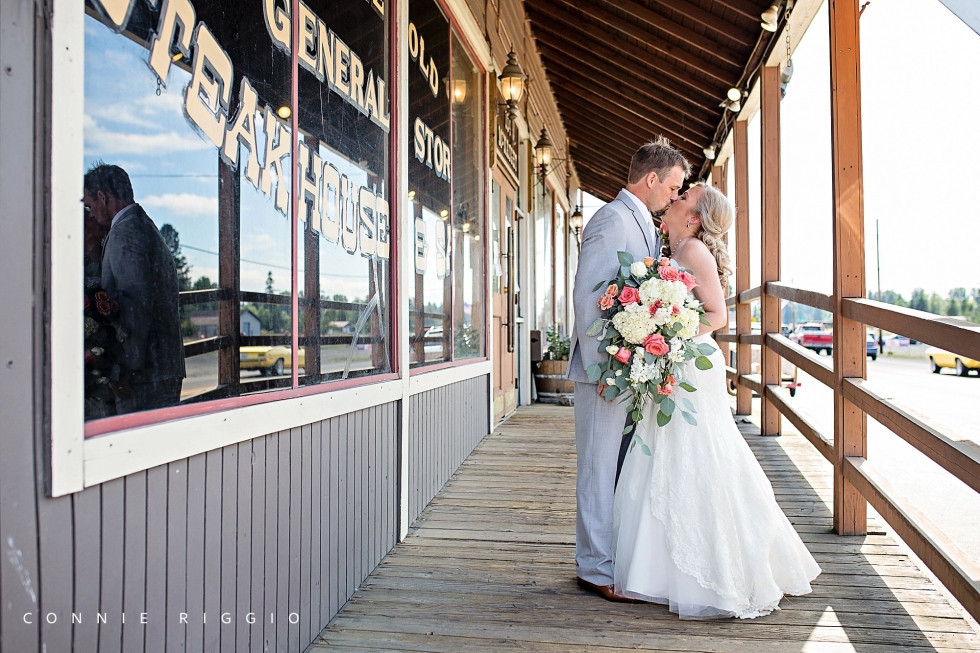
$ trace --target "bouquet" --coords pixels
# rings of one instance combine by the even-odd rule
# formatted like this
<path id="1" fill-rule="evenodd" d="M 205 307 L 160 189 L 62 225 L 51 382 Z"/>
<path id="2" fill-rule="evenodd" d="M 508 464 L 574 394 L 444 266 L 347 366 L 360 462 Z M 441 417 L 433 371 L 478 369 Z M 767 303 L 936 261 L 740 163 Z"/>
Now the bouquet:
<path id="1" fill-rule="evenodd" d="M 689 424 L 696 425 L 695 408 L 691 400 L 674 394 L 677 387 L 693 393 L 697 390 L 684 376 L 691 360 L 699 370 L 711 369 L 712 364 L 708 357 L 716 350 L 711 344 L 693 342 L 701 324 L 708 324 L 703 306 L 689 292 L 698 285 L 693 274 L 666 256 L 656 259 L 648 257 L 636 262 L 628 252 L 618 252 L 620 270 L 616 278 L 596 285 L 593 292 L 607 286 L 597 303 L 604 314 L 589 327 L 587 334 L 600 342 L 598 351 L 610 354 L 608 360 L 590 366 L 587 371 L 590 382 L 599 382 L 604 399 L 627 401 L 634 423 L 642 420 L 642 407 L 649 398 L 657 405 L 657 424 L 665 427 L 677 410 Z M 639 443 L 645 454 L 651 451 L 635 434 L 633 445 Z"/>

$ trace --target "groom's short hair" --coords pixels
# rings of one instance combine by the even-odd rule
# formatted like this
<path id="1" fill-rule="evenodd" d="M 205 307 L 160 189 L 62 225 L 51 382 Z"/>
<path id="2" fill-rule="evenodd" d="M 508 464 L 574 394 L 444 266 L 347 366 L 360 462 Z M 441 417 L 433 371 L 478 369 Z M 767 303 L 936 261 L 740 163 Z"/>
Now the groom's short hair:
<path id="1" fill-rule="evenodd" d="M 669 139 L 659 135 L 656 139 L 641 146 L 632 157 L 628 179 L 628 184 L 635 184 L 652 172 L 655 172 L 661 181 L 667 176 L 674 167 L 680 167 L 684 173 L 685 178 L 689 176 L 691 172 L 690 164 L 677 148 L 670 144 Z"/>

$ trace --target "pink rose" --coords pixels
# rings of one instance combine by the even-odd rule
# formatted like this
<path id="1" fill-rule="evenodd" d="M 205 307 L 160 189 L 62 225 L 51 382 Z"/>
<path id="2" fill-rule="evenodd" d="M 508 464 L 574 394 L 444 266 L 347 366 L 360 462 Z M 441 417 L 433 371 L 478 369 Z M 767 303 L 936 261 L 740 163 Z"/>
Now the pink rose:
<path id="1" fill-rule="evenodd" d="M 663 302 L 658 299 L 654 303 L 649 305 L 648 309 L 651 316 L 655 316 L 657 310 L 663 307 Z"/>
<path id="2" fill-rule="evenodd" d="M 628 349 L 622 346 L 617 352 L 614 357 L 617 360 L 625 365 L 629 362 L 632 352 Z"/>
<path id="3" fill-rule="evenodd" d="M 694 275 L 690 273 L 685 271 L 680 273 L 679 280 L 684 283 L 688 291 L 692 290 L 694 288 L 699 286 Z"/>
<path id="4" fill-rule="evenodd" d="M 669 258 L 667 257 L 661 257 L 659 260 L 659 265 L 662 266 L 670 266 L 671 263 Z"/>
<path id="5" fill-rule="evenodd" d="M 666 380 L 665 383 L 670 385 L 672 386 L 677 385 L 677 381 L 673 375 L 669 375 Z"/>
<path id="6" fill-rule="evenodd" d="M 618 296 L 619 292 L 619 287 L 615 284 L 610 284 L 605 291 L 605 295 L 607 295 L 614 298 Z"/>
<path id="7" fill-rule="evenodd" d="M 663 385 L 658 387 L 658 394 L 663 395 L 672 395 L 674 391 L 672 385 Z"/>
<path id="8" fill-rule="evenodd" d="M 666 266 L 662 265 L 658 268 L 658 272 L 660 279 L 671 282 L 680 280 L 680 273 L 677 268 L 669 265 Z"/>
<path id="9" fill-rule="evenodd" d="M 622 305 L 626 305 L 638 303 L 640 299 L 639 294 L 637 289 L 630 286 L 625 286 L 620 293 L 619 300 Z"/>
<path id="10" fill-rule="evenodd" d="M 615 298 L 609 295 L 605 294 L 599 298 L 597 303 L 598 307 L 603 311 L 607 310 L 611 308 L 615 305 Z"/>
<path id="11" fill-rule="evenodd" d="M 680 314 L 681 313 L 681 309 L 678 305 L 673 305 L 671 311 L 673 316 L 674 315 L 675 316 Z"/>
<path id="12" fill-rule="evenodd" d="M 92 364 L 96 358 L 94 354 L 88 348 L 84 352 L 84 364 Z"/>
<path id="13" fill-rule="evenodd" d="M 656 261 L 653 257 L 643 257 L 643 262 L 645 266 L 649 268 L 654 266 L 654 265 Z"/>
<path id="14" fill-rule="evenodd" d="M 661 356 L 665 355 L 670 351 L 670 347 L 661 334 L 651 334 L 644 340 L 643 345 L 644 349 L 649 353 L 656 356 Z"/>

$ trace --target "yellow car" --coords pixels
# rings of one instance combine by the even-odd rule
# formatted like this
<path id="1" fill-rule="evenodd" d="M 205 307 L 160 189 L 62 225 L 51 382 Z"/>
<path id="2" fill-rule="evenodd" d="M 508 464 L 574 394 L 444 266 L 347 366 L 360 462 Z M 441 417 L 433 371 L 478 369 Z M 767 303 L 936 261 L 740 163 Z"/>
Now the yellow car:
<path id="1" fill-rule="evenodd" d="M 248 346 L 240 348 L 240 370 L 258 370 L 262 376 L 282 376 L 286 368 L 292 368 L 291 348 L 287 346 Z M 299 347 L 299 366 L 304 368 L 305 358 L 305 348 Z"/>
<path id="2" fill-rule="evenodd" d="M 942 368 L 949 368 L 955 369 L 957 376 L 967 376 L 970 370 L 980 370 L 980 362 L 934 347 L 929 347 L 926 351 L 926 355 L 930 362 L 930 366 L 932 373 L 939 374 Z"/>

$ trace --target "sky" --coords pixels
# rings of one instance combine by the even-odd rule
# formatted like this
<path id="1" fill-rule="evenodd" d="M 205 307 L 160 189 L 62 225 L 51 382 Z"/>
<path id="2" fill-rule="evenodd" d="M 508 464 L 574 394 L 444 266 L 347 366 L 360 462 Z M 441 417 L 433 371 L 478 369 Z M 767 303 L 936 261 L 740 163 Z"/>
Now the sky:
<path id="1" fill-rule="evenodd" d="M 980 176 L 980 76 L 976 72 L 980 57 L 980 37 L 937 0 L 878 0 L 868 6 L 861 19 L 863 160 L 865 185 L 866 284 L 870 292 L 877 291 L 875 234 L 876 220 L 880 235 L 881 290 L 895 290 L 908 298 L 915 287 L 945 295 L 951 287 L 980 287 L 980 267 L 975 262 L 980 244 L 980 202 L 969 190 Z M 793 56 L 795 72 L 781 106 L 782 206 L 782 275 L 784 282 L 810 290 L 831 291 L 832 254 L 832 156 L 830 144 L 830 85 L 828 17 L 825 2 Z M 749 125 L 750 219 L 753 285 L 758 284 L 760 204 L 759 172 L 760 134 L 758 115 Z M 588 218 L 603 202 L 588 196 L 583 213 Z"/>

